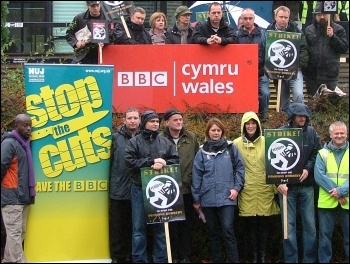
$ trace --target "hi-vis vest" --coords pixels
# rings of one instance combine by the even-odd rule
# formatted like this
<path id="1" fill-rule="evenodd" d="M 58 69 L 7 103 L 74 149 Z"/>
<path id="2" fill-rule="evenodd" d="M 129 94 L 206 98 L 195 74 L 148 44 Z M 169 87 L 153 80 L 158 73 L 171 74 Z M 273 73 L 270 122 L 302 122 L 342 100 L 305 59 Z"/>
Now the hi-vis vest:
<path id="1" fill-rule="evenodd" d="M 347 21 L 349 21 L 349 3 L 350 2 L 346 1 L 344 11 L 345 9 L 346 18 L 347 16 Z M 338 11 L 340 17 L 340 12 L 342 9 L 342 2 L 344 1 L 337 1 L 338 3 Z"/>
<path id="2" fill-rule="evenodd" d="M 333 153 L 327 149 L 323 149 L 319 150 L 319 153 L 326 166 L 326 175 L 338 186 L 342 185 L 346 180 L 349 180 L 349 147 L 345 152 L 340 163 L 339 169 L 336 160 Z M 335 208 L 338 204 L 338 200 L 335 198 L 329 195 L 329 193 L 325 191 L 321 186 L 319 190 L 318 208 Z M 347 202 L 345 205 L 340 205 L 345 209 L 349 209 L 349 194 L 346 198 Z"/>
<path id="3" fill-rule="evenodd" d="M 306 23 L 306 20 L 308 12 L 308 4 L 307 2 L 309 1 L 302 1 L 303 5 L 303 8 L 300 20 L 303 25 Z M 318 1 L 313 1 L 313 5 L 312 10 L 315 10 L 317 2 Z"/>

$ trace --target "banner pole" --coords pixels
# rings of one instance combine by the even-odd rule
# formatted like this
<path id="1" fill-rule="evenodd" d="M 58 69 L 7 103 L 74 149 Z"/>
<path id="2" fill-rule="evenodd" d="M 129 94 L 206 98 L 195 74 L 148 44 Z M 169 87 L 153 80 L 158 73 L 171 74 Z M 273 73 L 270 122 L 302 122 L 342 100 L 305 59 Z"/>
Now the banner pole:
<path id="1" fill-rule="evenodd" d="M 170 243 L 169 231 L 168 222 L 164 222 L 164 226 L 166 238 L 167 253 L 168 257 L 168 263 L 172 263 L 172 257 Z"/>
<path id="2" fill-rule="evenodd" d="M 276 112 L 279 112 L 280 108 L 280 103 L 281 91 L 281 87 L 282 79 L 278 79 L 277 95 L 276 110 Z"/>
<path id="3" fill-rule="evenodd" d="M 287 218 L 288 218 L 287 209 L 287 195 L 283 194 L 283 223 L 284 231 L 283 229 L 284 233 L 284 239 L 288 239 L 288 225 L 287 227 L 288 223 Z"/>

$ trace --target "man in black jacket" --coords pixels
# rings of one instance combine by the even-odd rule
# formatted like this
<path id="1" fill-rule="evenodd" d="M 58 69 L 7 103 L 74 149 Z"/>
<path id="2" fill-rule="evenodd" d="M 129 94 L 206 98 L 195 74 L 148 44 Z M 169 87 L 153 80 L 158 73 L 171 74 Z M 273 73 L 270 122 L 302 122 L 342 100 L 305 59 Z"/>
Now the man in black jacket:
<path id="1" fill-rule="evenodd" d="M 116 44 L 150 44 L 152 43 L 150 34 L 145 30 L 144 24 L 146 16 L 146 12 L 143 8 L 139 7 L 135 7 L 135 9 L 131 12 L 130 17 L 125 19 L 126 29 L 122 22 L 116 24 L 113 34 L 113 42 Z"/>
<path id="2" fill-rule="evenodd" d="M 91 34 L 92 30 L 91 21 L 94 20 L 106 20 L 105 16 L 101 10 L 100 1 L 86 1 L 87 6 L 88 10 L 79 14 L 75 16 L 72 22 L 68 28 L 66 32 L 66 39 L 69 45 L 71 45 L 74 49 L 74 53 L 72 63 L 87 64 L 98 64 L 98 50 L 99 46 L 103 47 L 105 45 L 102 43 L 91 43 Z M 76 33 L 86 27 L 87 27 L 87 29 L 90 33 L 90 37 L 86 36 L 85 38 L 81 39 L 77 39 Z M 108 21 L 109 27 L 112 22 Z"/>
<path id="3" fill-rule="evenodd" d="M 217 2 L 214 2 L 209 5 L 208 20 L 204 23 L 198 22 L 194 28 L 193 37 L 193 43 L 205 45 L 212 45 L 219 44 L 217 45 L 237 44 L 239 43 L 238 38 L 233 27 L 227 23 L 223 17 L 223 13 L 221 4 Z"/>
<path id="4" fill-rule="evenodd" d="M 314 11 L 314 19 L 312 24 L 306 28 L 305 33 L 306 38 L 309 50 L 309 61 L 307 67 L 303 72 L 306 80 L 306 86 L 308 93 L 313 96 L 321 84 L 326 84 L 328 89 L 333 90 L 337 87 L 340 67 L 340 55 L 346 53 L 348 49 L 348 39 L 344 28 L 338 24 L 331 21 L 330 20 L 330 14 L 323 13 L 322 8 L 323 2 L 319 2 Z M 328 25 L 328 21 L 330 21 L 330 27 Z"/>
<path id="5" fill-rule="evenodd" d="M 145 211 L 142 188 L 141 175 L 141 168 L 145 167 L 149 167 L 159 172 L 165 165 L 179 164 L 179 157 L 175 148 L 169 139 L 159 135 L 159 118 L 158 114 L 151 110 L 147 110 L 143 114 L 141 118 L 140 134 L 130 139 L 125 152 L 125 159 L 127 167 L 130 169 L 132 183 L 131 188 L 132 222 L 133 227 L 132 232 L 132 263 L 148 263 L 147 250 L 147 221 Z M 153 263 L 168 263 L 164 225 L 160 223 L 152 223 L 153 233 L 153 249 L 152 251 Z"/>
<path id="6" fill-rule="evenodd" d="M 298 263 L 298 253 L 297 222 L 297 211 L 299 211 L 302 219 L 302 242 L 303 246 L 301 263 L 317 263 L 317 251 L 316 230 L 314 201 L 314 167 L 317 153 L 322 147 L 320 139 L 316 131 L 310 124 L 311 112 L 305 104 L 299 103 L 291 103 L 287 111 L 288 119 L 288 123 L 280 128 L 302 128 L 303 146 L 302 152 L 303 162 L 303 171 L 299 178 L 299 183 L 291 184 L 282 184 L 278 185 L 279 196 L 281 211 L 282 225 L 286 222 L 287 224 L 288 235 L 287 239 L 283 239 L 284 259 L 284 263 Z M 284 222 L 283 207 L 283 195 L 286 195 L 288 212 L 286 221 Z"/>
<path id="7" fill-rule="evenodd" d="M 109 220 L 110 250 L 110 255 L 112 259 L 112 263 L 125 263 L 130 261 L 131 253 L 131 200 L 130 188 L 131 184 L 130 172 L 125 163 L 125 149 L 128 141 L 139 133 L 140 115 L 137 109 L 133 108 L 128 108 L 124 114 L 124 124 L 117 128 L 117 132 L 113 134 L 111 152 L 111 165 L 110 178 L 109 197 L 110 204 L 109 208 L 110 214 Z"/>

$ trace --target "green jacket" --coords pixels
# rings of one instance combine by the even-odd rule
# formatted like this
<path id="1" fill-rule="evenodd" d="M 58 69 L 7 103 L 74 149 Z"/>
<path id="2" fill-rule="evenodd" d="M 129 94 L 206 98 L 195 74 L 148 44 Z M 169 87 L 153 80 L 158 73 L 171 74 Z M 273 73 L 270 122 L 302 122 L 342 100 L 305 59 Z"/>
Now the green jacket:
<path id="1" fill-rule="evenodd" d="M 168 128 L 166 127 L 161 135 L 169 139 L 175 146 L 179 156 L 180 160 L 181 177 L 182 181 L 182 186 L 183 194 L 187 194 L 191 193 L 192 175 L 193 160 L 199 148 L 199 144 L 196 135 L 192 132 L 189 131 L 184 128 L 181 129 L 179 141 L 178 140 L 177 145 L 171 136 Z"/>
<path id="2" fill-rule="evenodd" d="M 265 139 L 262 135 L 262 130 L 259 118 L 254 112 L 247 112 L 242 116 L 241 127 L 241 134 L 242 136 L 234 140 L 234 143 L 237 147 L 243 159 L 245 167 L 245 182 L 242 190 L 240 193 L 238 202 L 239 210 L 239 215 L 247 217 L 250 216 L 269 216 L 281 213 L 273 195 L 278 192 L 274 184 L 266 184 L 265 153 Z M 245 133 L 244 124 L 252 119 L 258 122 L 257 130 L 259 131 L 259 137 L 252 142 L 245 137 Z"/>

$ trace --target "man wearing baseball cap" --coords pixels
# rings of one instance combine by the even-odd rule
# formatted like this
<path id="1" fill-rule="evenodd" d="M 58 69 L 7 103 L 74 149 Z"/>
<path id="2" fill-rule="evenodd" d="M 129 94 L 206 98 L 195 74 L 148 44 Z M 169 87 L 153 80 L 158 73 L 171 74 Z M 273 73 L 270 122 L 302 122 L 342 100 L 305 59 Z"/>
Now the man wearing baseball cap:
<path id="1" fill-rule="evenodd" d="M 88 10 L 79 14 L 75 16 L 72 22 L 68 28 L 66 32 L 66 40 L 69 45 L 71 45 L 74 50 L 74 52 L 72 60 L 72 64 L 98 64 L 98 50 L 99 46 L 103 47 L 105 45 L 102 43 L 91 43 L 91 31 L 92 33 L 91 22 L 93 20 L 107 20 L 103 12 L 101 12 L 101 8 L 100 1 L 86 1 L 87 6 Z M 86 26 L 89 32 L 90 30 L 90 37 L 86 36 L 79 40 L 76 35 L 77 32 L 85 28 Z M 112 25 L 113 21 L 109 21 L 107 25 Z"/>
<path id="2" fill-rule="evenodd" d="M 193 203 L 191 191 L 193 160 L 199 148 L 199 144 L 196 135 L 192 132 L 187 130 L 183 125 L 183 115 L 178 109 L 168 109 L 164 115 L 165 129 L 161 135 L 169 139 L 177 150 L 179 155 L 180 161 L 182 188 L 185 216 L 186 220 L 182 221 L 174 221 L 169 223 L 170 236 L 173 261 L 175 263 L 190 263 L 190 254 L 191 242 L 194 219 L 195 212 L 193 207 Z"/>
<path id="3" fill-rule="evenodd" d="M 132 183 L 131 188 L 132 225 L 132 263 L 148 263 L 147 248 L 147 223 L 145 215 L 145 211 L 143 198 L 140 169 L 144 167 L 149 167 L 159 172 L 165 165 L 179 164 L 179 159 L 178 154 L 175 148 L 169 140 L 159 135 L 159 123 L 160 119 L 157 113 L 151 110 L 146 110 L 141 117 L 140 134 L 130 139 L 126 147 L 125 154 L 125 159 L 126 165 L 129 169 Z M 152 224 L 153 230 L 153 248 L 152 253 L 153 263 L 168 263 L 164 225 L 161 223 Z"/>

